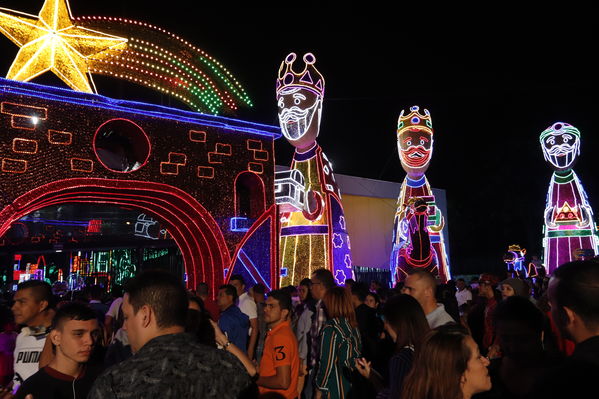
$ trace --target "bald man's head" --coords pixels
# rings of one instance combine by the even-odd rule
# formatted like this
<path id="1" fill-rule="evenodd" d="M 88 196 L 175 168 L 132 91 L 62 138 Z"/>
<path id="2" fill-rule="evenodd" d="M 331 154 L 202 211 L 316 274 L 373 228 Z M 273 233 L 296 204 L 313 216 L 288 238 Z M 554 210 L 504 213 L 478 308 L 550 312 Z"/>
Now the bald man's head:
<path id="1" fill-rule="evenodd" d="M 426 313 L 436 308 L 436 291 L 437 283 L 433 275 L 429 272 L 422 270 L 416 270 L 407 275 L 402 292 L 403 293 L 413 296 L 420 304 L 425 312 Z"/>
<path id="2" fill-rule="evenodd" d="M 432 273 L 429 272 L 424 270 L 416 270 L 409 274 L 411 275 L 415 275 L 419 277 L 425 285 L 435 292 L 437 286 L 437 282 L 435 278 Z"/>

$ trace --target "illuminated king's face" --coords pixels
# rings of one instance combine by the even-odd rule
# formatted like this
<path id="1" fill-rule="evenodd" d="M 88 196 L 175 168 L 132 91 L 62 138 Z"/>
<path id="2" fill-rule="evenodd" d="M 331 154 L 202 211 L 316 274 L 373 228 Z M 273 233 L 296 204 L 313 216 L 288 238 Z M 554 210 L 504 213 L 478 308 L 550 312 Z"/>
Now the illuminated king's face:
<path id="1" fill-rule="evenodd" d="M 298 87 L 290 87 L 282 90 L 277 96 L 278 106 L 278 115 L 281 129 L 283 134 L 292 145 L 299 149 L 303 149 L 312 145 L 318 135 L 322 108 L 322 97 L 310 90 Z"/>
<path id="2" fill-rule="evenodd" d="M 556 170 L 567 170 L 572 168 L 575 161 L 580 152 L 580 141 L 579 136 L 573 132 L 574 127 L 570 125 L 561 123 L 556 123 L 551 128 L 551 133 L 541 136 L 541 144 L 545 160 L 551 163 Z"/>
<path id="3" fill-rule="evenodd" d="M 432 155 L 433 145 L 433 138 L 430 133 L 417 128 L 403 130 L 398 137 L 398 148 L 402 165 L 408 174 L 414 176 L 420 176 L 424 174 L 428 168 L 429 163 Z"/>

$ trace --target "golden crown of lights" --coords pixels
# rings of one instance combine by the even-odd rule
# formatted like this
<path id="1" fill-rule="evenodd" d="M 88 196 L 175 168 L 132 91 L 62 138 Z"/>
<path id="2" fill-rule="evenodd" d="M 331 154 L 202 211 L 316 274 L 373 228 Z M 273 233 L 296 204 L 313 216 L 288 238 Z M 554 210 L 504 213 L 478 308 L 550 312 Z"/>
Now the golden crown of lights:
<path id="1" fill-rule="evenodd" d="M 411 106 L 410 109 L 410 114 L 404 115 L 405 110 L 402 110 L 399 116 L 397 130 L 397 135 L 400 135 L 403 131 L 416 128 L 423 131 L 433 134 L 432 121 L 430 113 L 427 109 L 424 109 L 424 114 L 421 114 L 419 106 Z"/>
<path id="2" fill-rule="evenodd" d="M 526 253 L 526 249 L 519 247 L 521 246 L 517 244 L 516 244 L 509 245 L 508 250 L 508 251 L 519 252 L 523 252 L 524 254 Z"/>

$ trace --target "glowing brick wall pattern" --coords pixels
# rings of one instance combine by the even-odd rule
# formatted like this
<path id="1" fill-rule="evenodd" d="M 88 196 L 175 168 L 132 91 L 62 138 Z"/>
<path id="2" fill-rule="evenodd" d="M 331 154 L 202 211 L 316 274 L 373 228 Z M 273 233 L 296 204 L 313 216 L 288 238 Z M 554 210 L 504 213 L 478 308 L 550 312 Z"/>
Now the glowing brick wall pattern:
<path id="1" fill-rule="evenodd" d="M 48 205 L 69 202 L 85 202 L 120 204 L 139 208 L 161 219 L 183 252 L 190 287 L 201 281 L 209 281 L 215 286 L 223 282 L 240 243 L 247 241 L 249 232 L 231 231 L 230 219 L 236 216 L 236 179 L 243 174 L 254 174 L 259 187 L 249 192 L 260 197 L 258 214 L 274 215 L 274 163 L 273 152 L 274 140 L 280 135 L 277 127 L 200 114 L 147 104 L 113 100 L 101 96 L 0 79 L 0 220 L 0 235 L 4 234 L 14 221 L 32 211 Z M 120 170 L 114 170 L 114 159 L 102 158 L 102 148 L 97 147 L 94 140 L 101 126 L 113 120 L 139 127 L 142 151 L 134 147 L 131 153 L 139 160 Z M 274 256 L 270 255 L 272 243 L 262 242 L 267 251 L 269 284 L 273 284 L 278 277 Z"/>

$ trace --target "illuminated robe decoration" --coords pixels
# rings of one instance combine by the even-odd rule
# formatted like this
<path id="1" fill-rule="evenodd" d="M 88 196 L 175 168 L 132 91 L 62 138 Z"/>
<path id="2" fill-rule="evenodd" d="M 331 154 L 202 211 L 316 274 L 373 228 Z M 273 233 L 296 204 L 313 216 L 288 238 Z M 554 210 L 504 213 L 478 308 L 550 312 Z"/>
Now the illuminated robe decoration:
<path id="1" fill-rule="evenodd" d="M 407 174 L 401 188 L 394 223 L 393 245 L 390 262 L 393 284 L 404 279 L 409 272 L 414 269 L 422 269 L 427 270 L 440 277 L 441 281 L 446 281 L 450 278 L 449 269 L 442 232 L 444 220 L 440 210 L 436 205 L 435 198 L 425 175 L 433 151 L 433 131 L 431 118 L 428 109 L 421 114 L 418 106 L 412 106 L 408 115 L 404 115 L 403 109 L 399 117 L 397 134 L 398 150 L 402 166 Z"/>
<path id="2" fill-rule="evenodd" d="M 297 285 L 304 278 L 309 277 L 313 270 L 324 268 L 331 270 L 338 284 L 343 284 L 346 278 L 353 278 L 349 238 L 346 227 L 340 192 L 335 180 L 331 164 L 316 141 L 319 132 L 325 83 L 324 78 L 314 66 L 315 58 L 311 53 L 305 54 L 303 58 L 305 66 L 299 73 L 294 70 L 293 65 L 296 60 L 296 54 L 290 53 L 280 66 L 276 89 L 278 105 L 278 115 L 282 132 L 289 142 L 296 148 L 290 171 L 277 173 L 275 192 L 276 200 L 279 205 L 281 225 L 279 250 L 280 254 L 280 286 Z"/>
<path id="3" fill-rule="evenodd" d="M 544 263 L 549 274 L 560 265 L 567 262 L 585 257 L 596 256 L 599 242 L 597 235 L 597 230 L 593 217 L 593 213 L 586 194 L 578 177 L 572 168 L 580 151 L 580 133 L 578 129 L 566 123 L 557 122 L 542 132 L 540 136 L 540 141 L 545 159 L 551 164 L 554 170 L 549 187 L 544 215 Z"/>

